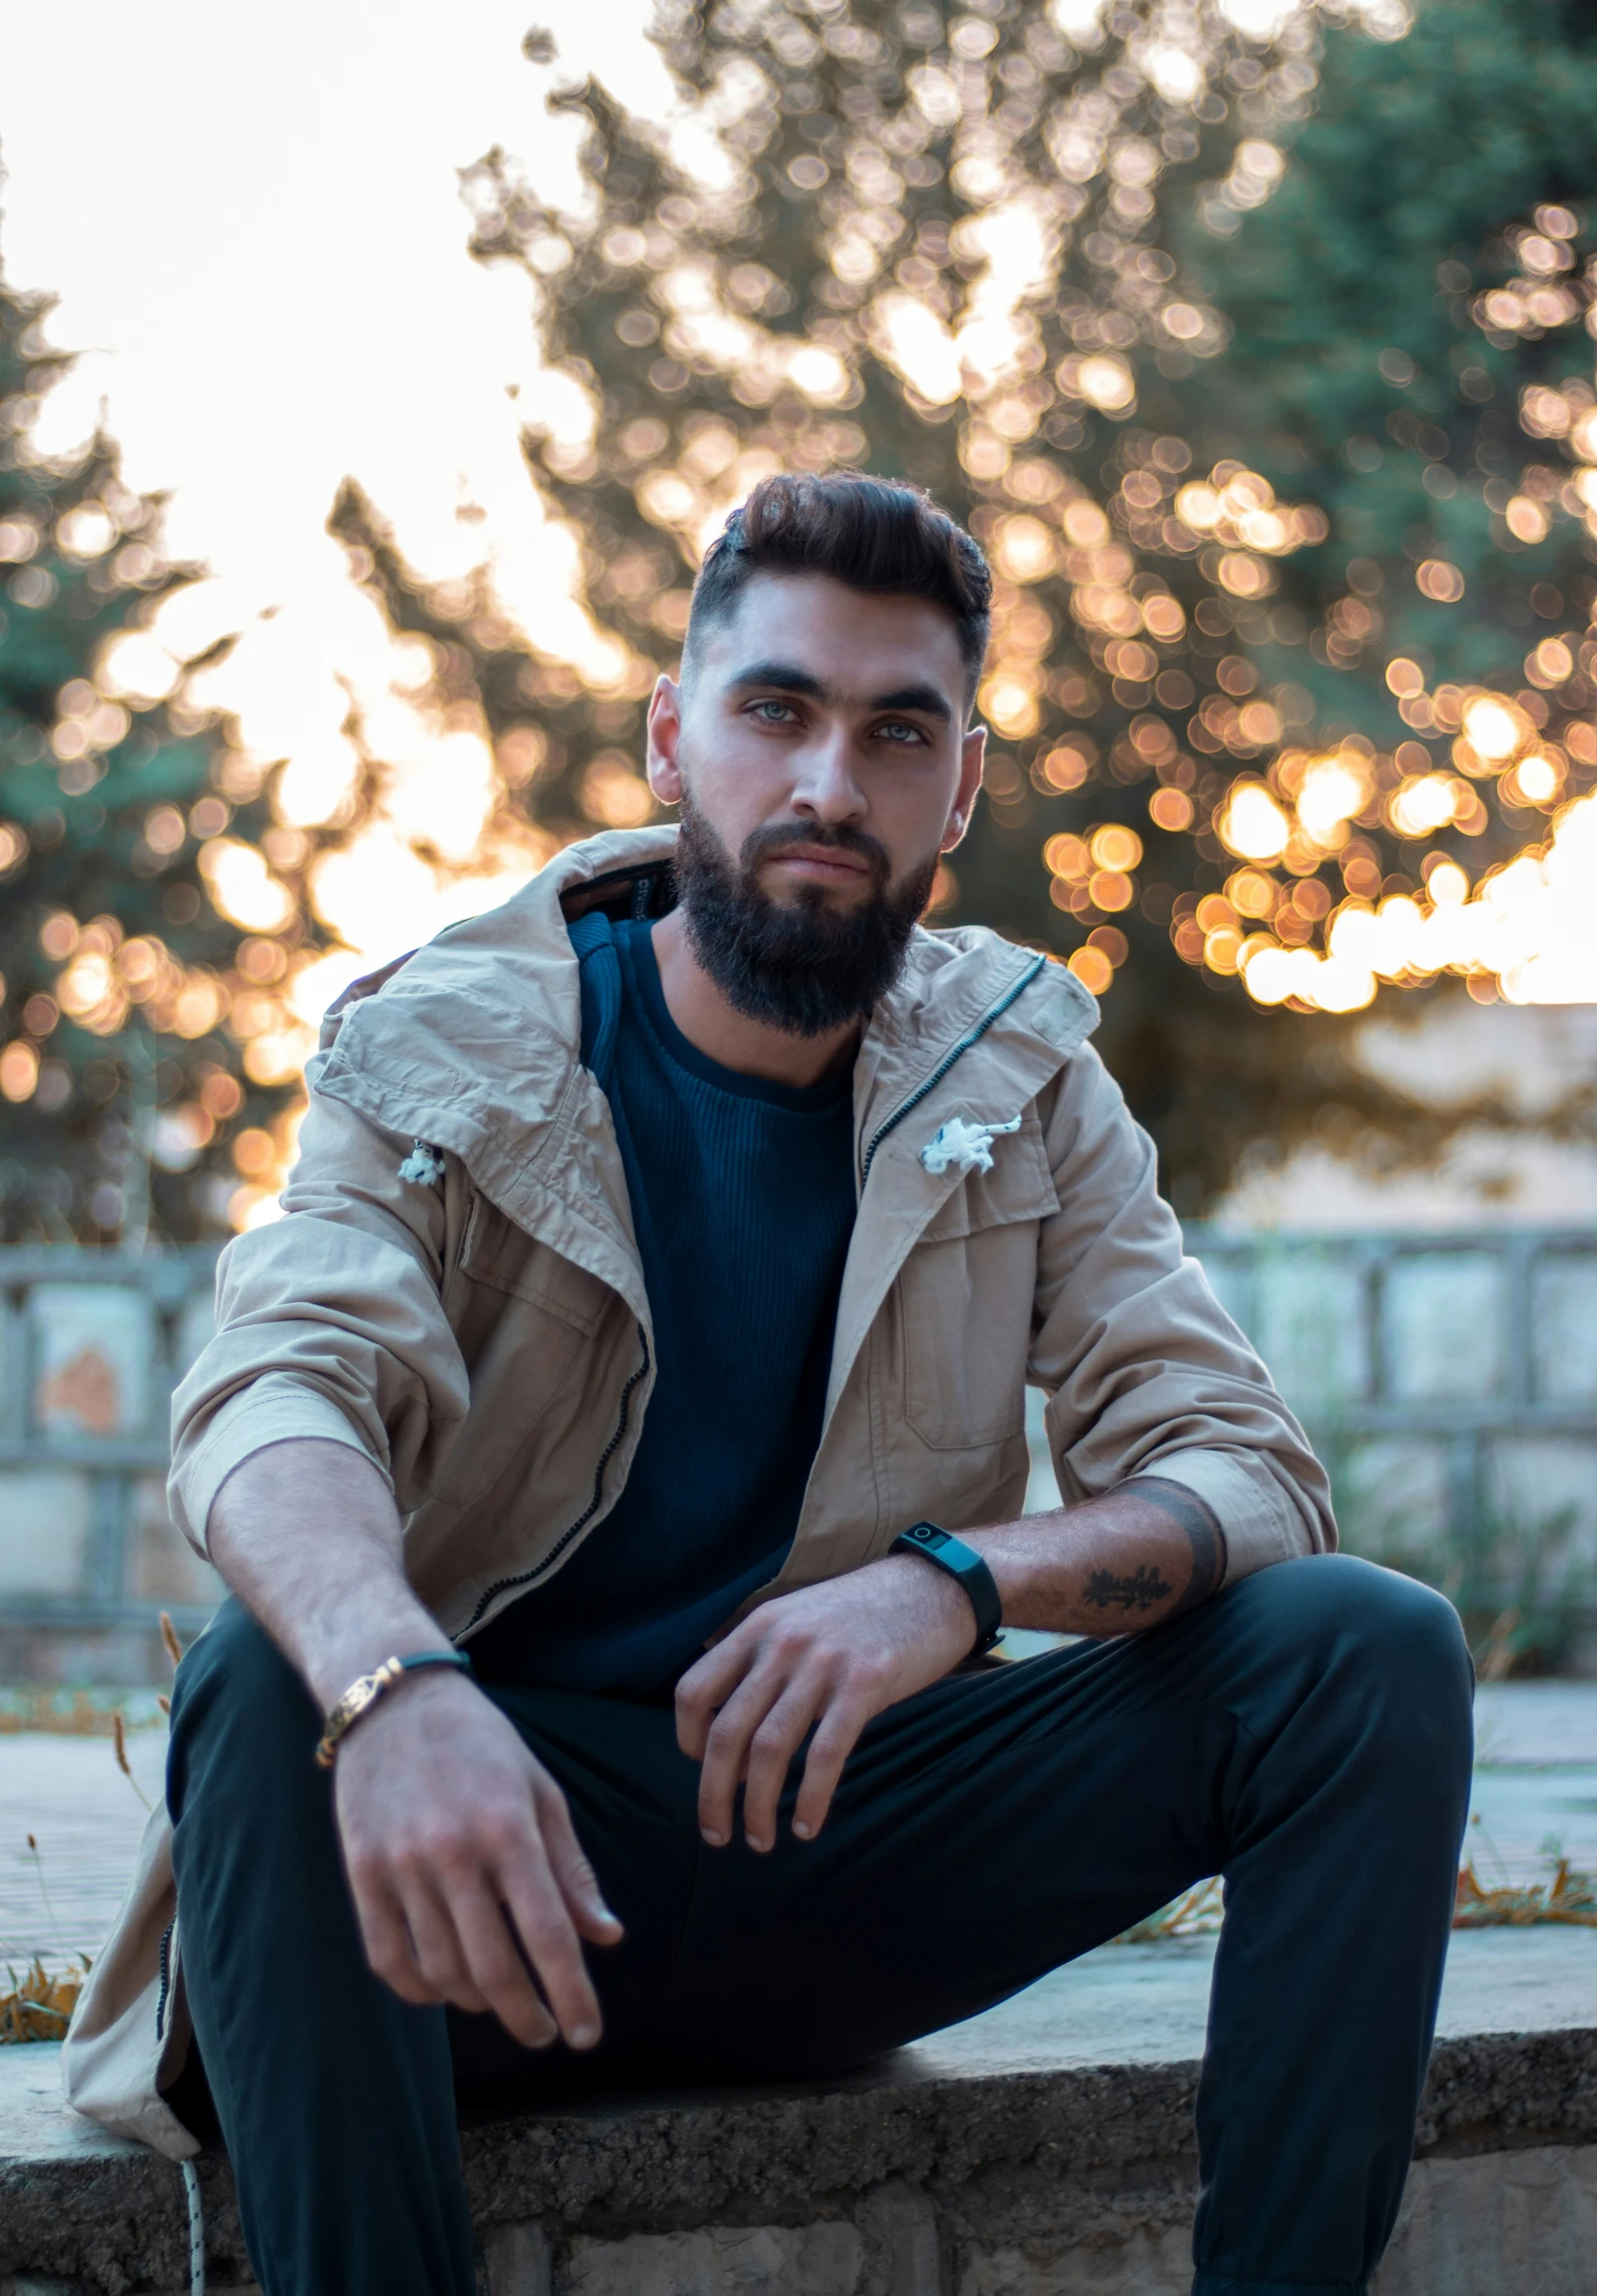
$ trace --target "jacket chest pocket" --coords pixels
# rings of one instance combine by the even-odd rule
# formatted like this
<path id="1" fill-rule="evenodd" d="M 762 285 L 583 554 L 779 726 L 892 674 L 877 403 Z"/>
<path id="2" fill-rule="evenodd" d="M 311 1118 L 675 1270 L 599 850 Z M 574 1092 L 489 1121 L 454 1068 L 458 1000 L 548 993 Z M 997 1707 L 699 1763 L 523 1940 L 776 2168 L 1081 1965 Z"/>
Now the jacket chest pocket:
<path id="1" fill-rule="evenodd" d="M 1031 1116 L 1014 1142 L 1001 1141 L 992 1173 L 970 1173 L 939 1210 L 907 1257 L 895 1284 L 905 1421 L 923 1443 L 934 1450 L 961 1451 L 1008 1442 L 1023 1431 L 1026 1369 L 1031 1334 L 1040 1222 L 1057 1211 L 1057 1197 L 1037 1122 Z"/>
<path id="2" fill-rule="evenodd" d="M 446 1305 L 456 1329 L 484 1316 L 495 1320 L 506 1312 L 508 1301 L 522 1302 L 555 1319 L 573 1335 L 594 1336 L 615 1296 L 603 1280 L 527 1233 L 480 1194 L 475 1196 L 464 1224 Z"/>

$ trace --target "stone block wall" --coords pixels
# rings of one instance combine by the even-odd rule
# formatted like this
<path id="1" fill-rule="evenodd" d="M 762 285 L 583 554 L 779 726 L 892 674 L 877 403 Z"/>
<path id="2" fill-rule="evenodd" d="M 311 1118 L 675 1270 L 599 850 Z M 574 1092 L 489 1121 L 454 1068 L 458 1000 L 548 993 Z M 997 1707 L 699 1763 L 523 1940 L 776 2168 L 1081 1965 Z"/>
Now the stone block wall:
<path id="1" fill-rule="evenodd" d="M 1183 2194 L 1177 2221 L 1118 2226 L 1120 2237 L 1077 2243 L 1025 2223 L 984 2227 L 985 2237 L 960 2236 L 922 2191 L 901 2182 L 877 2188 L 847 2217 L 800 2226 L 709 2226 L 674 2232 L 558 2238 L 537 2223 L 511 2227 L 490 2236 L 484 2254 L 485 2296 L 1189 2296 L 1193 2276 L 1189 2195 Z M 1597 2146 L 1549 2146 L 1415 2163 L 1395 2236 L 1371 2285 L 1371 2296 L 1589 2296 L 1597 2219 Z"/>
<path id="2" fill-rule="evenodd" d="M 159 1649 L 157 1618 L 167 1608 L 187 1634 L 203 1623 L 218 1600 L 220 1582 L 172 1528 L 164 1498 L 171 1390 L 210 1335 L 215 1251 L 210 1249 L 136 1255 L 22 1248 L 0 1252 L 0 1680 L 157 1682 L 169 1671 Z"/>
<path id="3" fill-rule="evenodd" d="M 1597 1661 L 1597 1229 L 1376 1236 L 1294 1236 L 1194 1226 L 1188 1236 L 1223 1301 L 1255 1341 L 1331 1467 L 1346 1545 L 1447 1586 L 1483 1559 L 1510 1600 L 1534 1551 L 1540 1602 L 1570 1598 L 1593 1622 L 1590 1657 Z M 188 1634 L 210 1613 L 219 1584 L 170 1527 L 163 1498 L 171 1389 L 210 1334 L 215 1250 L 207 1248 L 140 1255 L 19 1247 L 0 1250 L 0 1680 L 142 1682 L 164 1679 L 154 1620 L 167 1607 Z M 1035 1408 L 1033 1506 L 1056 1502 Z"/>
<path id="4" fill-rule="evenodd" d="M 1597 1618 L 1597 1230 L 1505 1230 L 1465 1234 L 1292 1237 L 1197 1227 L 1188 1236 L 1220 1297 L 1258 1347 L 1331 1468 L 1345 1545 L 1446 1586 L 1482 1576 L 1512 1602 L 1533 1566 L 1538 1603 L 1570 1599 Z"/>

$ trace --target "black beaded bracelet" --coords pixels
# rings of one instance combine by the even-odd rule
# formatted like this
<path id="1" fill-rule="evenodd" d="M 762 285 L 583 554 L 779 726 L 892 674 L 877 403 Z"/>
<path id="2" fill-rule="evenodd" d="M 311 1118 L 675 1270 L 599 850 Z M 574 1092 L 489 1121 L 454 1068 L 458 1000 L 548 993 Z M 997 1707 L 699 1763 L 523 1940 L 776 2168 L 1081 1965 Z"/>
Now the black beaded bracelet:
<path id="1" fill-rule="evenodd" d="M 973 1547 L 929 1522 L 920 1522 L 894 1538 L 891 1550 L 915 1553 L 959 1582 L 975 1612 L 977 1638 L 971 1655 L 980 1655 L 993 1647 L 1002 1636 L 1002 1599 L 987 1563 Z"/>

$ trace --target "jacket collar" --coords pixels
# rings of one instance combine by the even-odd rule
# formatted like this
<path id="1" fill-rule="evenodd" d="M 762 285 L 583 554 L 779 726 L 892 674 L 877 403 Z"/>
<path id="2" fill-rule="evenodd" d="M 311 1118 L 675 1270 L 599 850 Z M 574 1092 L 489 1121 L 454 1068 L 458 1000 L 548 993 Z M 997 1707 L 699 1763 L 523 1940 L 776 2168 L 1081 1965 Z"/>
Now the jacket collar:
<path id="1" fill-rule="evenodd" d="M 611 879 L 624 899 L 628 879 L 670 863 L 677 831 L 671 826 L 608 833 L 565 847 L 520 893 L 348 990 L 329 1012 L 313 1084 L 403 1140 L 418 1138 L 461 1157 L 476 1184 L 511 1217 L 526 1225 L 557 1196 L 636 1263 L 607 1104 L 580 1062 L 581 1017 L 578 962 L 567 931 L 567 910 L 589 905 Z M 901 977 L 871 1016 L 855 1067 L 856 1178 L 899 1131 L 913 1129 L 915 1150 L 955 1106 L 985 1121 L 1005 1121 L 1096 1023 L 1096 1005 L 1074 976 L 983 927 L 915 932 Z"/>

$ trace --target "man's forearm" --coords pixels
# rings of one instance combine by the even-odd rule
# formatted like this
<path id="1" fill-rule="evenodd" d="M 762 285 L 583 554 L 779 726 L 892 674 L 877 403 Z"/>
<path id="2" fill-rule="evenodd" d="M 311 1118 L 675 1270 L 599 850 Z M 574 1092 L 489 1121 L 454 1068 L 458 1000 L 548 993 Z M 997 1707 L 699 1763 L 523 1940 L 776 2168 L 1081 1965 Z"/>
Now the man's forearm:
<path id="1" fill-rule="evenodd" d="M 959 1535 L 982 1554 L 998 1585 L 1007 1625 L 1098 1636 L 1143 1631 L 1209 1599 L 1224 1583 L 1227 1561 L 1224 1534 L 1205 1504 L 1179 1484 L 1139 1479 L 1098 1500 Z"/>
<path id="2" fill-rule="evenodd" d="M 399 1515 L 383 1478 L 365 1456 L 338 1442 L 309 1439 L 278 1443 L 245 1460 L 224 1483 L 212 1507 L 208 1538 L 212 1557 L 226 1582 L 295 1666 L 323 1710 L 356 1678 L 386 1657 L 441 1643 L 441 1630 L 408 1587 L 403 1573 Z"/>

